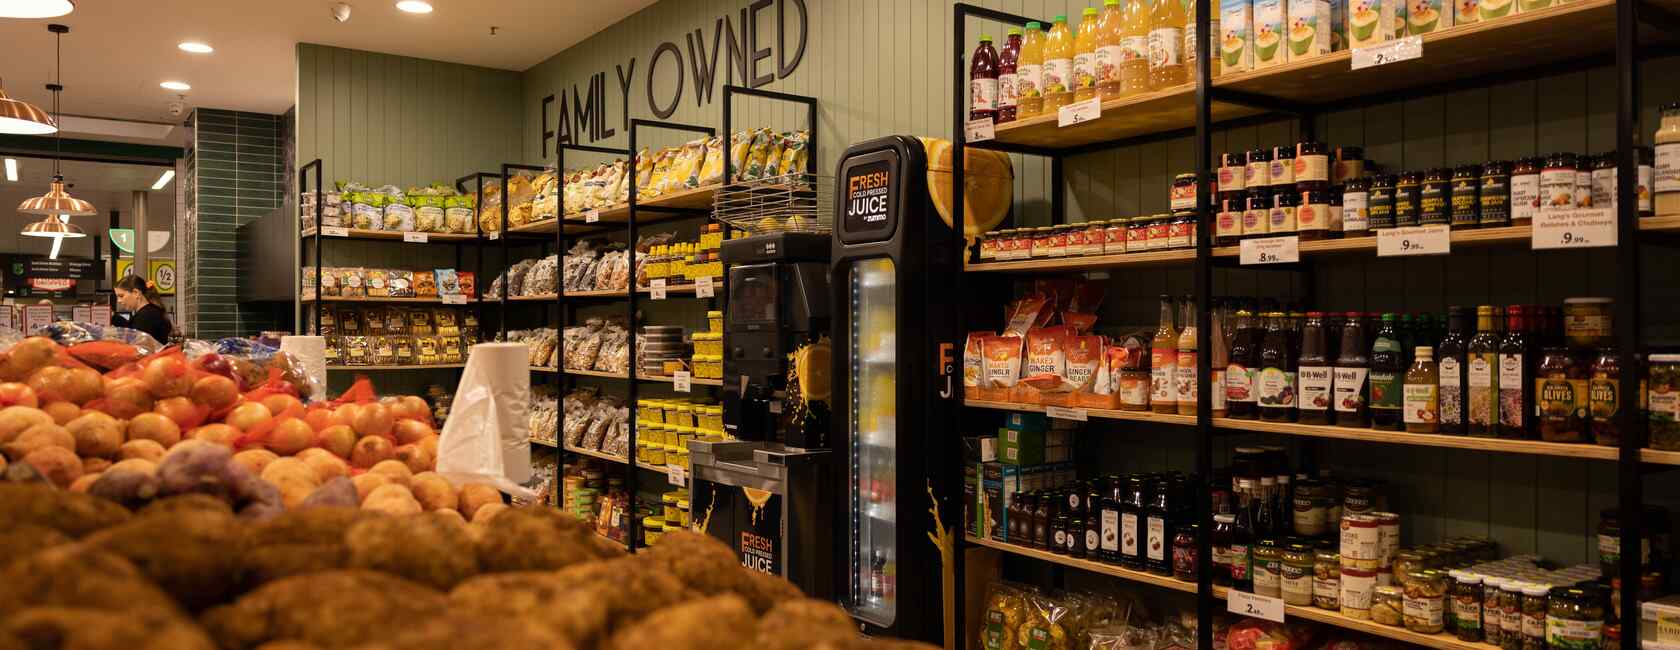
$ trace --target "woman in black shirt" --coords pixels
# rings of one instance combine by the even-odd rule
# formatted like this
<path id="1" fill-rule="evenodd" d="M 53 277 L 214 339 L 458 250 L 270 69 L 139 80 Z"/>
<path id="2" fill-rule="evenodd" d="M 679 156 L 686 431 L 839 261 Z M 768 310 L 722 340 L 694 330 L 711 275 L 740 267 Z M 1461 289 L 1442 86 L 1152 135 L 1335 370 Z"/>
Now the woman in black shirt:
<path id="1" fill-rule="evenodd" d="M 144 332 L 150 335 L 160 343 L 167 344 L 173 329 L 173 325 L 162 306 L 155 284 L 133 275 L 128 275 L 119 280 L 114 287 L 119 309 L 128 311 L 132 314 L 125 320 L 118 320 L 115 324 Z"/>

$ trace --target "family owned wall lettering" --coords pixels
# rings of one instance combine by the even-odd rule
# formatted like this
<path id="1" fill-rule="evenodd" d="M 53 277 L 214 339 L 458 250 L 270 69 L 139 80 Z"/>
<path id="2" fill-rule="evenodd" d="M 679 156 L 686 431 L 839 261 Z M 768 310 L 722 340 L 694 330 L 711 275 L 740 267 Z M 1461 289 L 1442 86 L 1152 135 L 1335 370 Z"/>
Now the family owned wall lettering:
<path id="1" fill-rule="evenodd" d="M 642 75 L 647 106 L 658 119 L 668 119 L 676 110 L 690 86 L 696 106 L 710 105 L 718 79 L 720 53 L 728 51 L 723 65 L 728 84 L 743 80 L 745 85 L 756 89 L 793 73 L 802 60 L 807 44 L 809 21 L 805 0 L 756 0 L 739 10 L 738 15 L 722 14 L 713 23 L 709 43 L 702 27 L 683 33 L 686 49 L 669 40 L 655 46 Z M 540 99 L 540 113 L 544 128 L 540 137 L 543 158 L 549 155 L 551 142 L 577 145 L 582 138 L 591 143 L 614 136 L 617 130 L 608 125 L 608 71 L 592 73 L 584 84 L 570 83 L 569 95 L 563 82 L 560 92 Z M 638 58 L 632 57 L 628 62 L 614 65 L 622 129 L 629 130 L 632 87 L 637 82 Z M 771 47 L 759 28 L 759 14 L 775 6 L 775 48 Z M 672 88 L 659 92 L 654 86 L 655 72 L 673 65 L 677 81 Z M 788 46 L 788 19 L 797 20 L 794 45 Z M 557 120 L 550 122 L 551 106 L 558 104 Z"/>

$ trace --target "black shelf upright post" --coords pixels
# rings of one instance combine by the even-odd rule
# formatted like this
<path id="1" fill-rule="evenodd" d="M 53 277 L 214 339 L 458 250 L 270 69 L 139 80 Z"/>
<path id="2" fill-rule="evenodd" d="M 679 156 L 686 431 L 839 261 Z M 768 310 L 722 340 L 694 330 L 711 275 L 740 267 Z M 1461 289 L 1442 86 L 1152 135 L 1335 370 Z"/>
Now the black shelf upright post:
<path id="1" fill-rule="evenodd" d="M 314 231 L 310 238 L 313 250 L 313 270 L 315 282 L 313 333 L 319 336 L 323 311 L 322 272 L 322 223 L 323 213 L 322 204 L 325 199 L 322 190 L 323 159 L 317 158 L 299 168 L 300 186 L 308 186 L 304 179 L 313 171 L 315 199 Z M 298 318 L 297 331 L 304 332 L 301 310 Z M 300 297 L 302 292 L 299 286 Z"/>
<path id="2" fill-rule="evenodd" d="M 509 230 L 508 222 L 510 209 L 509 185 L 514 171 L 541 172 L 546 168 L 534 165 L 503 163 L 501 167 L 501 194 L 500 227 L 497 233 L 500 244 L 499 248 L 503 278 L 498 297 L 498 334 L 495 340 L 505 340 L 508 329 L 507 322 L 507 305 L 508 293 L 511 278 L 507 277 L 510 266 L 510 258 L 508 248 L 513 234 Z M 557 208 L 556 219 L 560 218 Z"/>
<path id="3" fill-rule="evenodd" d="M 1617 427 L 1620 431 L 1618 470 L 1619 491 L 1618 498 L 1621 554 L 1619 559 L 1621 646 L 1628 650 L 1640 648 L 1641 606 L 1639 600 L 1642 569 L 1643 521 L 1643 483 L 1640 450 L 1646 443 L 1646 417 L 1629 397 L 1640 394 L 1640 251 L 1637 202 L 1636 133 L 1638 125 L 1638 11 L 1643 2 L 1632 0 L 1616 2 L 1617 148 L 1617 179 L 1615 207 L 1617 224 L 1615 328 L 1619 359 Z"/>
<path id="4" fill-rule="evenodd" d="M 1211 126 L 1211 55 L 1210 46 L 1211 0 L 1195 0 L 1196 40 L 1195 100 L 1196 222 L 1194 277 L 1198 346 L 1196 377 L 1196 472 L 1206 486 L 1196 498 L 1196 516 L 1198 523 L 1196 544 L 1197 620 L 1197 647 L 1206 650 L 1213 648 L 1213 621 L 1216 601 L 1213 596 L 1211 536 L 1213 525 L 1212 499 L 1213 453 L 1211 354 L 1204 349 L 1212 334 L 1212 220 L 1206 217 L 1212 213 L 1212 198 L 1209 193 L 1212 175 Z"/>
<path id="5" fill-rule="evenodd" d="M 730 84 L 726 84 L 723 89 L 723 111 L 722 132 L 723 174 L 720 182 L 719 191 L 731 184 L 735 174 L 732 161 L 735 94 L 798 104 L 806 106 L 806 119 L 808 132 L 806 174 L 811 175 L 814 184 L 817 172 L 818 150 L 817 146 L 818 134 L 817 101 L 814 97 L 758 89 Z M 725 268 L 722 281 L 714 292 L 719 305 L 728 305 L 728 274 Z M 728 223 L 723 223 L 723 237 L 726 241 L 732 237 L 733 229 Z"/>

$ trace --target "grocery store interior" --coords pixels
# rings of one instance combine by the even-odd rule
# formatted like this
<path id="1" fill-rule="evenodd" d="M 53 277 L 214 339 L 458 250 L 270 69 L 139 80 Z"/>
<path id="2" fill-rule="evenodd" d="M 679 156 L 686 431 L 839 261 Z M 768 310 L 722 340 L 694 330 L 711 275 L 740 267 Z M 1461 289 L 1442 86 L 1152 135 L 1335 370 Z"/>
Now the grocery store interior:
<path id="1" fill-rule="evenodd" d="M 948 650 L 1519 650 L 1680 649 L 1680 590 L 1672 531 L 1680 503 L 1680 80 L 1680 3 L 1673 0 L 525 0 L 208 1 L 0 0 L 0 200 L 18 229 L 0 236 L 0 648 L 289 650 L 477 648 L 944 648 Z"/>

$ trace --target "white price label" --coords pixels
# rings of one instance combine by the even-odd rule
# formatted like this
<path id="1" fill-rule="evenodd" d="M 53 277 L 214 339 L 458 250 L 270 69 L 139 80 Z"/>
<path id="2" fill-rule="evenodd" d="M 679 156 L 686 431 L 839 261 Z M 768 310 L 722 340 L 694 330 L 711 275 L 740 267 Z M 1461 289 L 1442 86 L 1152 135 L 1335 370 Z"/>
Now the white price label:
<path id="1" fill-rule="evenodd" d="M 348 237 L 348 229 L 344 227 L 332 226 L 323 226 L 320 230 L 322 236 L 333 237 Z"/>
<path id="2" fill-rule="evenodd" d="M 687 485 L 687 469 L 681 466 L 671 465 L 666 467 L 668 483 L 675 486 L 683 487 Z"/>
<path id="3" fill-rule="evenodd" d="M 1450 228 L 1447 224 L 1424 226 L 1383 229 L 1377 230 L 1378 257 L 1396 256 L 1449 254 L 1451 249 Z"/>
<path id="4" fill-rule="evenodd" d="M 988 117 L 969 120 L 965 126 L 965 138 L 967 142 L 972 143 L 995 139 L 994 120 Z"/>
<path id="5" fill-rule="evenodd" d="M 428 243 L 428 234 L 423 232 L 403 232 L 403 241 L 411 243 Z"/>
<path id="6" fill-rule="evenodd" d="M 1240 244 L 1240 265 L 1291 263 L 1299 262 L 1299 238 L 1294 236 L 1242 240 Z"/>
<path id="7" fill-rule="evenodd" d="M 695 289 L 697 298 L 710 298 L 715 297 L 715 289 L 714 278 L 708 276 L 704 276 L 696 279 L 696 284 Z"/>
<path id="8" fill-rule="evenodd" d="M 1280 598 L 1263 596 L 1234 590 L 1229 590 L 1227 598 L 1227 612 L 1281 623 L 1284 623 L 1285 609 L 1285 602 Z"/>
<path id="9" fill-rule="evenodd" d="M 600 218 L 600 214 L 598 210 L 589 210 L 584 215 L 585 222 L 591 224 L 599 222 Z"/>
<path id="10" fill-rule="evenodd" d="M 439 297 L 441 302 L 444 305 L 466 305 L 466 297 L 461 294 L 446 294 Z"/>
<path id="11" fill-rule="evenodd" d="M 487 234 L 487 239 L 491 241 L 496 241 L 500 239 L 502 233 L 499 231 L 494 231 Z"/>
<path id="12" fill-rule="evenodd" d="M 1088 420 L 1087 410 L 1083 408 L 1073 408 L 1054 406 L 1046 406 L 1045 411 L 1046 415 L 1051 418 L 1079 421 L 1083 422 Z"/>
<path id="13" fill-rule="evenodd" d="M 692 388 L 692 374 L 688 371 L 677 371 L 673 373 L 673 389 L 677 392 L 691 392 Z"/>
<path id="14" fill-rule="evenodd" d="M 1420 35 L 1390 41 L 1378 46 L 1359 48 L 1353 48 L 1351 52 L 1351 69 L 1355 70 L 1418 58 L 1422 56 L 1423 43 Z"/>
<path id="15" fill-rule="evenodd" d="M 1531 234 L 1531 249 L 1613 247 L 1618 245 L 1618 235 L 1615 210 L 1611 208 L 1588 208 L 1563 210 L 1541 210 L 1534 216 Z"/>
<path id="16" fill-rule="evenodd" d="M 653 279 L 650 283 L 650 292 L 653 300 L 663 300 L 667 298 L 666 280 L 662 278 L 658 279 Z"/>
<path id="17" fill-rule="evenodd" d="M 1058 112 L 1058 127 L 1067 127 L 1098 119 L 1101 114 L 1101 98 L 1093 98 L 1081 102 L 1077 102 L 1060 108 Z"/>

